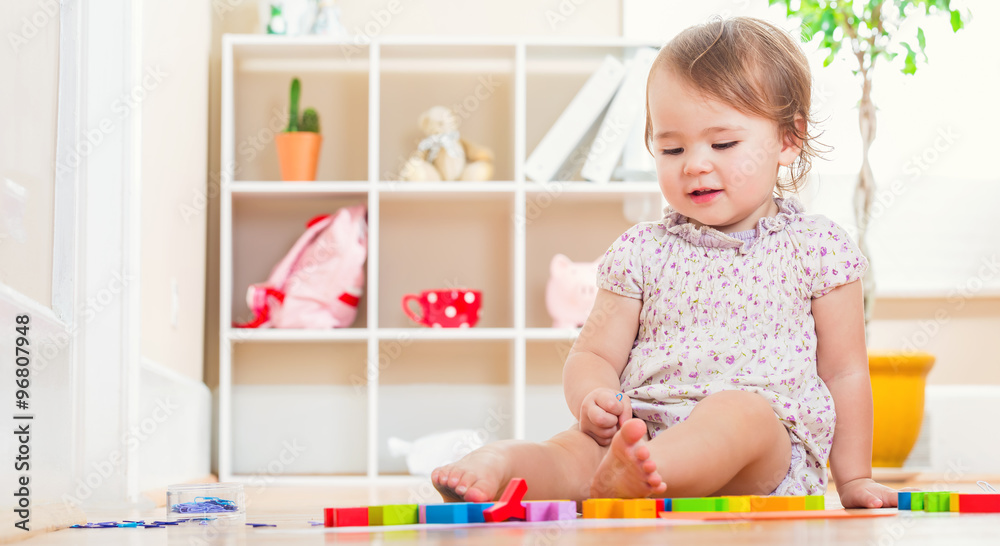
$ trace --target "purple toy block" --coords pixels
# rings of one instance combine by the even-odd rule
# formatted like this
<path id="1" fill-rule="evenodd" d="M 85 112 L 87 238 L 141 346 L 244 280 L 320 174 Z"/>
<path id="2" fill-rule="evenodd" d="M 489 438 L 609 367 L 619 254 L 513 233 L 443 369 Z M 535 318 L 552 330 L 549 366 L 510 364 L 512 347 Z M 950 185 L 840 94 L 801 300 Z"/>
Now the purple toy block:
<path id="1" fill-rule="evenodd" d="M 426 511 L 427 505 L 419 505 L 418 513 L 419 523 L 422 524 L 427 524 L 426 517 Z"/>
<path id="2" fill-rule="evenodd" d="M 524 503 L 526 510 L 526 520 L 530 522 L 537 521 L 576 520 L 576 503 L 573 501 L 533 501 Z"/>

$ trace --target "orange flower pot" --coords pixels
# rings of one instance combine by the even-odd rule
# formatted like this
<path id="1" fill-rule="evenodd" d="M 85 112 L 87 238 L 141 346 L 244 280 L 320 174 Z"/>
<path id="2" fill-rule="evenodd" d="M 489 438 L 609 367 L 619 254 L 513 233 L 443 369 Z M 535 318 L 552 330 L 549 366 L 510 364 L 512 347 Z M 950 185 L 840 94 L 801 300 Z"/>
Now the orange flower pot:
<path id="1" fill-rule="evenodd" d="M 277 135 L 275 139 L 278 155 L 282 181 L 315 181 L 322 138 L 321 134 L 310 132 L 284 132 Z"/>
<path id="2" fill-rule="evenodd" d="M 869 352 L 868 357 L 874 407 L 874 425 L 872 467 L 902 467 L 914 446 L 920 432 L 923 419 L 926 377 L 935 362 L 935 356 L 924 352 Z"/>

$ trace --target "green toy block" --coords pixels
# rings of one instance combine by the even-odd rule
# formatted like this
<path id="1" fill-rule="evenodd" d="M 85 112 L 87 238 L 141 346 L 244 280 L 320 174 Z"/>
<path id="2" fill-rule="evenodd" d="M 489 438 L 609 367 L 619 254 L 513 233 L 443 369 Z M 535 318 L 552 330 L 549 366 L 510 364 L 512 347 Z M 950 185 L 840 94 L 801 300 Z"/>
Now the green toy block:
<path id="1" fill-rule="evenodd" d="M 718 497 L 710 497 L 708 498 L 678 498 L 672 499 L 672 511 L 677 512 L 725 512 L 729 511 L 729 499 Z"/>
<path id="2" fill-rule="evenodd" d="M 396 505 L 374 506 L 369 507 L 369 526 L 402 525 L 419 523 L 419 505 Z"/>
<path id="3" fill-rule="evenodd" d="M 928 492 L 924 494 L 924 510 L 927 512 L 950 512 L 950 502 L 951 492 Z"/>
<path id="4" fill-rule="evenodd" d="M 925 492 L 910 492 L 910 511 L 920 511 L 924 510 L 924 506 Z"/>
<path id="5" fill-rule="evenodd" d="M 820 495 L 811 495 L 805 497 L 805 510 L 825 510 L 825 500 L 824 496 Z"/>

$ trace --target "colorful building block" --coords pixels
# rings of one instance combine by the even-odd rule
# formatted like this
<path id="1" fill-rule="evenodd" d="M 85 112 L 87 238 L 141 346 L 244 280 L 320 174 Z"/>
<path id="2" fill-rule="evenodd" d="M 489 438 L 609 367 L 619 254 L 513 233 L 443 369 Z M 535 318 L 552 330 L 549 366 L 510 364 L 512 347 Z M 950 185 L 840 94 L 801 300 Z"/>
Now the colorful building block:
<path id="1" fill-rule="evenodd" d="M 805 497 L 801 496 L 751 496 L 750 501 L 751 511 L 756 512 L 787 511 L 798 511 L 805 510 Z"/>
<path id="2" fill-rule="evenodd" d="M 901 491 L 897 493 L 897 510 L 911 510 L 912 492 L 906 491 Z"/>
<path id="3" fill-rule="evenodd" d="M 709 497 L 707 498 L 678 498 L 672 499 L 671 506 L 671 511 L 676 512 L 724 512 L 729 510 L 729 506 L 728 499 L 721 497 Z"/>
<path id="4" fill-rule="evenodd" d="M 367 507 L 354 507 L 350 508 L 328 508 L 324 509 L 324 527 L 347 527 L 360 526 L 365 527 L 369 525 L 369 513 L 370 509 Z"/>
<path id="5" fill-rule="evenodd" d="M 547 521 L 572 520 L 576 519 L 576 503 L 573 501 L 533 501 L 524 503 L 526 510 L 526 521 L 532 522 L 539 521 Z"/>
<path id="6" fill-rule="evenodd" d="M 499 501 L 483 512 L 485 521 L 488 522 L 500 522 L 507 521 L 511 519 L 518 519 L 523 521 L 526 517 L 525 507 L 521 502 L 525 493 L 527 492 L 527 484 L 523 478 L 515 478 L 510 480 Z"/>
<path id="7" fill-rule="evenodd" d="M 929 512 L 950 512 L 950 504 L 951 492 L 926 492 L 924 495 L 924 511 Z"/>
<path id="8" fill-rule="evenodd" d="M 468 521 L 470 523 L 485 523 L 484 510 L 491 508 L 494 503 L 467 503 Z"/>
<path id="9" fill-rule="evenodd" d="M 655 499 L 628 499 L 623 501 L 623 518 L 630 519 L 650 519 L 658 517 L 658 513 L 656 509 L 657 503 Z"/>
<path id="10" fill-rule="evenodd" d="M 750 512 L 751 510 L 750 496 L 727 496 L 723 498 L 728 499 L 729 506 L 728 511 L 741 513 Z"/>
<path id="11" fill-rule="evenodd" d="M 825 497 L 821 495 L 810 495 L 805 497 L 805 510 L 825 510 Z"/>
<path id="12" fill-rule="evenodd" d="M 368 517 L 370 526 L 381 526 L 396 525 L 415 524 L 419 523 L 419 506 L 415 504 L 410 505 L 396 505 L 372 506 L 368 508 Z"/>
<path id="13" fill-rule="evenodd" d="M 427 524 L 461 524 L 468 523 L 468 518 L 469 510 L 467 504 L 463 503 L 448 503 L 440 504 L 426 505 L 424 509 L 425 513 L 425 520 Z"/>
<path id="14" fill-rule="evenodd" d="M 959 494 L 960 500 L 961 513 L 1000 513 L 1000 494 L 992 493 L 984 494 Z"/>
<path id="15" fill-rule="evenodd" d="M 949 512 L 960 512 L 959 508 L 960 506 L 960 495 L 957 493 L 951 493 L 949 496 Z"/>
<path id="16" fill-rule="evenodd" d="M 583 518 L 588 519 L 620 519 L 624 517 L 624 500 L 620 499 L 588 499 L 583 501 Z"/>
<path id="17" fill-rule="evenodd" d="M 655 499 L 656 503 L 656 509 L 657 513 L 670 510 L 669 503 L 669 499 L 657 498 L 659 499 Z"/>

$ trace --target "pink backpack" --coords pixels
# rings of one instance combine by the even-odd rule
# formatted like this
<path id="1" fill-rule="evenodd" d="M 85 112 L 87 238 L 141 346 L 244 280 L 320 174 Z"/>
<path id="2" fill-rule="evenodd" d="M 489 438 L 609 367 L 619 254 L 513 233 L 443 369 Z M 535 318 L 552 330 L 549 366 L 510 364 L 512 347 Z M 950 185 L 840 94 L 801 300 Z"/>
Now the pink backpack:
<path id="1" fill-rule="evenodd" d="M 364 267 L 367 251 L 367 232 L 366 209 L 364 204 L 340 209 L 332 215 L 317 216 L 307 223 L 307 229 L 281 261 L 276 265 L 267 281 L 249 286 L 246 300 L 255 317 L 251 322 L 233 325 L 244 328 L 265 327 L 323 329 L 349 327 L 355 319 L 365 280 Z"/>

